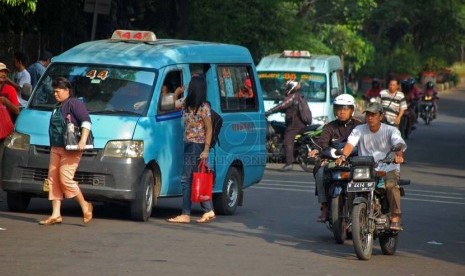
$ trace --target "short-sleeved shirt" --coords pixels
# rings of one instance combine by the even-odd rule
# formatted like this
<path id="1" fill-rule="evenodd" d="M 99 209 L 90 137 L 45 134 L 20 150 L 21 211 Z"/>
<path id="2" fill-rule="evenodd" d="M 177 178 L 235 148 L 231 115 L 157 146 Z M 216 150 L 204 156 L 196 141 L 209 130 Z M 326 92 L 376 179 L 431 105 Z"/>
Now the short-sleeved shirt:
<path id="1" fill-rule="evenodd" d="M 367 124 L 363 124 L 355 127 L 349 136 L 347 142 L 353 146 L 358 146 L 358 156 L 373 156 L 375 161 L 383 159 L 390 150 L 393 145 L 402 144 L 403 150 L 407 150 L 407 145 L 401 136 L 400 131 L 395 127 L 382 123 L 380 129 L 376 132 L 371 132 Z M 400 164 L 383 164 L 379 167 L 375 169 L 388 172 L 393 170 L 400 171 Z"/>
<path id="2" fill-rule="evenodd" d="M 199 108 L 197 112 L 194 115 L 194 111 L 189 111 L 185 109 L 183 110 L 184 130 L 184 142 L 201 143 L 205 143 L 206 133 L 204 124 L 203 119 L 211 116 L 211 111 L 210 107 L 207 103 L 203 103 Z"/>
<path id="3" fill-rule="evenodd" d="M 39 79 L 45 72 L 46 71 L 46 67 L 44 66 L 39 62 L 35 62 L 35 63 L 28 67 L 27 70 L 29 72 L 30 76 L 31 84 L 33 88 L 37 83 Z"/>
<path id="4" fill-rule="evenodd" d="M 391 123 L 393 123 L 402 109 L 406 110 L 408 108 L 404 93 L 400 91 L 396 91 L 392 96 L 389 91 L 387 89 L 380 92 L 381 103 L 383 107 L 384 111 L 384 115 L 387 121 Z"/>
<path id="5" fill-rule="evenodd" d="M 4 83 L 2 88 L 0 84 L 0 96 L 3 96 L 7 98 L 13 105 L 18 106 L 19 106 L 19 103 L 15 88 L 11 85 L 6 83 Z M 10 110 L 10 114 L 12 118 L 15 118 L 16 115 L 12 114 Z"/>

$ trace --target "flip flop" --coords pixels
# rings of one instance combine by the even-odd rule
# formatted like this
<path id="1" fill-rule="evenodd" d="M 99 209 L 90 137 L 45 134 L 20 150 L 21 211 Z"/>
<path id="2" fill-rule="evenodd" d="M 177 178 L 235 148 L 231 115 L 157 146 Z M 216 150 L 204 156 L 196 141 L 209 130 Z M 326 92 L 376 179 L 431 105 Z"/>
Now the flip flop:
<path id="1" fill-rule="evenodd" d="M 402 231 L 403 229 L 400 222 L 391 222 L 390 229 L 396 231 Z"/>
<path id="2" fill-rule="evenodd" d="M 324 223 L 330 219 L 327 217 L 320 216 L 317 218 L 317 222 L 322 223 Z"/>
<path id="3" fill-rule="evenodd" d="M 204 216 L 197 220 L 197 223 L 206 223 L 214 221 L 216 218 L 216 216 L 212 216 L 208 217 L 206 216 Z"/>
<path id="4" fill-rule="evenodd" d="M 187 218 L 187 219 L 181 215 L 171 218 L 167 219 L 166 221 L 170 223 L 187 224 L 191 223 L 190 222 L 190 218 Z"/>

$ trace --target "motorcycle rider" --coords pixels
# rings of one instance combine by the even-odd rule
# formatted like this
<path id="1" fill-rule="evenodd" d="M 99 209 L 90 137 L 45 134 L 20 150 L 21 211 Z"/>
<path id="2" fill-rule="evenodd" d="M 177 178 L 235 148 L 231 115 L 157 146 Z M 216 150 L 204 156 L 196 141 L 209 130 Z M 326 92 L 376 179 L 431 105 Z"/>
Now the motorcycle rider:
<path id="1" fill-rule="evenodd" d="M 401 120 L 404 113 L 407 108 L 407 104 L 404 93 L 399 90 L 399 82 L 395 79 L 391 79 L 389 83 L 389 88 L 381 91 L 380 93 L 381 103 L 384 110 L 384 119 L 387 123 L 395 126 L 398 128 Z"/>
<path id="2" fill-rule="evenodd" d="M 433 105 L 434 107 L 433 118 L 436 118 L 438 110 L 437 101 L 439 99 L 437 90 L 436 90 L 434 86 L 434 82 L 430 81 L 428 81 L 422 94 L 420 98 L 426 96 L 431 96 L 432 98 Z M 421 102 L 419 105 L 419 110 L 422 110 L 423 105 Z"/>
<path id="3" fill-rule="evenodd" d="M 418 109 L 418 103 L 421 98 L 421 90 L 415 86 L 415 82 L 414 78 L 410 77 L 402 82 L 402 92 L 404 92 L 407 104 L 407 105 L 414 113 L 415 122 L 417 121 Z M 414 125 L 411 129 L 415 129 Z"/>
<path id="4" fill-rule="evenodd" d="M 282 169 L 283 171 L 287 171 L 292 170 L 293 166 L 294 158 L 294 138 L 303 127 L 305 127 L 305 124 L 299 116 L 298 103 L 297 98 L 301 97 L 299 92 L 301 87 L 300 83 L 294 80 L 288 80 L 285 85 L 285 93 L 286 97 L 281 103 L 275 106 L 266 112 L 265 111 L 265 116 L 268 116 L 274 113 L 281 112 L 285 112 L 285 122 L 286 128 L 283 141 L 284 145 L 286 158 L 286 162 Z"/>
<path id="5" fill-rule="evenodd" d="M 372 80 L 372 84 L 371 88 L 367 90 L 364 96 L 364 98 L 366 101 L 370 101 L 371 98 L 375 98 L 379 97 L 381 91 L 379 79 L 375 78 Z"/>
<path id="6" fill-rule="evenodd" d="M 334 148 L 338 145 L 346 142 L 349 135 L 355 126 L 362 124 L 361 121 L 353 117 L 356 105 L 354 97 L 348 94 L 343 94 L 336 97 L 333 103 L 333 110 L 337 119 L 324 126 L 321 135 L 315 143 L 317 148 L 313 148 L 309 153 L 309 157 L 316 157 L 320 152 L 325 150 L 330 147 Z M 328 164 L 328 160 L 322 159 L 320 163 L 314 165 L 314 174 L 316 185 L 316 192 L 318 196 L 318 201 L 320 204 L 321 213 L 317 220 L 319 222 L 323 223 L 328 220 L 328 207 L 327 198 L 324 180 L 325 178 L 325 169 Z"/>
<path id="7" fill-rule="evenodd" d="M 383 113 L 383 108 L 381 104 L 375 102 L 369 103 L 364 112 L 365 116 L 366 124 L 355 127 L 349 136 L 347 142 L 344 147 L 342 155 L 335 161 L 338 166 L 347 159 L 354 147 L 358 146 L 358 156 L 373 156 L 374 160 L 378 161 L 384 158 L 394 145 L 401 145 L 401 150 L 395 153 L 395 164 L 384 164 L 375 169 L 387 172 L 385 181 L 385 185 L 391 216 L 391 229 L 398 231 L 402 230 L 401 223 L 400 194 L 399 182 L 400 180 L 400 163 L 403 163 L 403 152 L 408 148 L 405 142 L 402 138 L 399 130 L 392 126 L 382 123 Z"/>

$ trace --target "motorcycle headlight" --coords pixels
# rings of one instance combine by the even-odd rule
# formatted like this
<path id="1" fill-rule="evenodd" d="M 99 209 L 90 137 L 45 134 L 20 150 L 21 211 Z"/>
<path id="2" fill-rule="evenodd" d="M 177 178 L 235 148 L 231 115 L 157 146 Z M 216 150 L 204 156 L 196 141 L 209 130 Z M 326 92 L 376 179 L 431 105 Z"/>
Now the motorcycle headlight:
<path id="1" fill-rule="evenodd" d="M 20 150 L 29 150 L 30 144 L 30 136 L 28 135 L 16 132 L 13 132 L 12 134 L 7 137 L 4 141 L 5 148 L 6 147 L 11 149 Z"/>
<path id="2" fill-rule="evenodd" d="M 432 96 L 425 96 L 425 100 L 428 101 L 430 101 L 432 98 Z"/>
<path id="3" fill-rule="evenodd" d="M 371 171 L 370 167 L 362 167 L 358 168 L 354 168 L 352 176 L 353 180 L 368 180 L 372 179 Z"/>
<path id="4" fill-rule="evenodd" d="M 106 144 L 103 155 L 107 157 L 128 158 L 139 158 L 143 157 L 144 143 L 143 141 L 125 140 L 119 140 L 117 141 L 110 141 Z"/>

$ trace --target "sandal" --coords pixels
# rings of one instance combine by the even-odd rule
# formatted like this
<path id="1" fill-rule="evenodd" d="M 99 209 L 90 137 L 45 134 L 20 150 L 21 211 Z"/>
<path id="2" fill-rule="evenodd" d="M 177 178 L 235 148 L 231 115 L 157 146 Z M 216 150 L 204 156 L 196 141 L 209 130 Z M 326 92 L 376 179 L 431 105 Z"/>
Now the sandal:
<path id="1" fill-rule="evenodd" d="M 199 219 L 195 221 L 198 223 L 206 223 L 214 221 L 216 218 L 216 216 L 215 215 L 211 216 L 204 216 L 206 215 L 203 216 Z"/>
<path id="2" fill-rule="evenodd" d="M 329 221 L 329 217 L 328 216 L 324 216 L 320 215 L 317 219 L 317 222 L 321 223 L 325 223 L 325 222 Z"/>
<path id="3" fill-rule="evenodd" d="M 167 219 L 166 221 L 172 223 L 189 224 L 190 222 L 190 216 L 186 215 L 180 215 L 175 217 Z"/>
<path id="4" fill-rule="evenodd" d="M 390 229 L 394 231 L 402 231 L 403 229 L 401 225 L 400 221 L 398 222 L 391 222 Z"/>
<path id="5" fill-rule="evenodd" d="M 45 220 L 39 221 L 39 225 L 50 225 L 61 224 L 62 222 L 62 217 L 60 216 L 56 217 L 50 217 Z"/>

